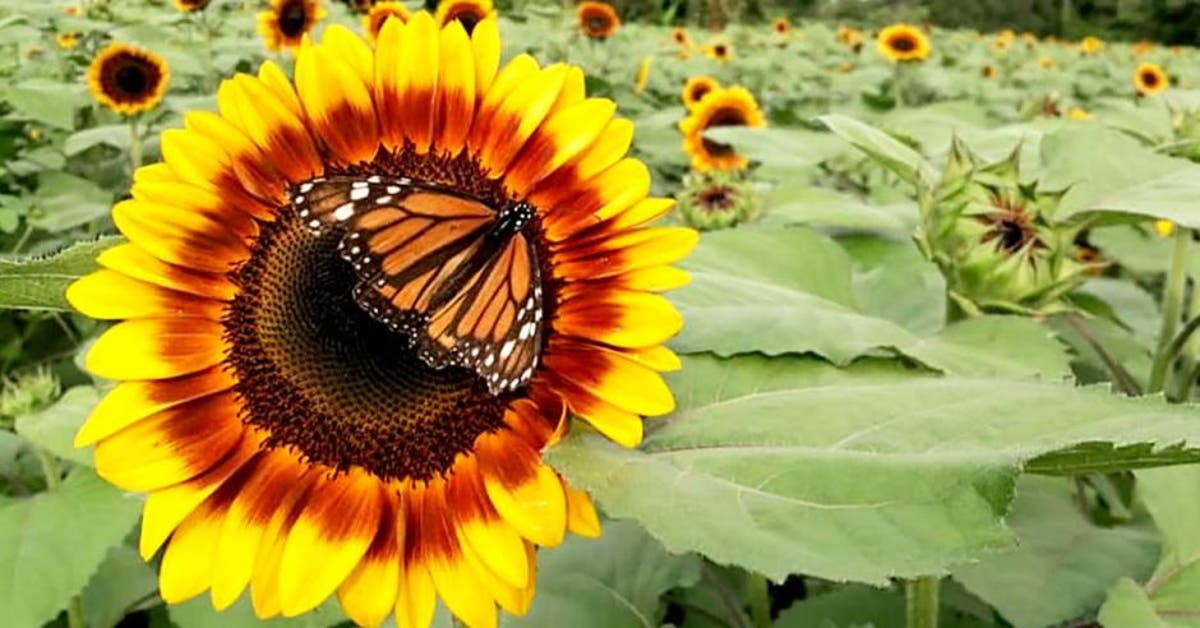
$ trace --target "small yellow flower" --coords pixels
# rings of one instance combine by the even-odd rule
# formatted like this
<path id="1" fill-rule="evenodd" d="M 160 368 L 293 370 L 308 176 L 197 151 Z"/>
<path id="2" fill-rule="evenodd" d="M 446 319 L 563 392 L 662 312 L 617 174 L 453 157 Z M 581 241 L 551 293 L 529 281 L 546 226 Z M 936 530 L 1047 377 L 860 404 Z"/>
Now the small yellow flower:
<path id="1" fill-rule="evenodd" d="M 1087 36 L 1082 39 L 1079 44 L 1079 47 L 1082 52 L 1087 55 L 1094 55 L 1103 50 L 1105 43 L 1095 36 Z"/>
<path id="2" fill-rule="evenodd" d="M 640 94 L 644 92 L 648 82 L 653 60 L 653 56 L 647 55 L 643 59 L 639 65 L 636 75 L 634 89 L 635 93 Z"/>
<path id="3" fill-rule="evenodd" d="M 1172 221 L 1164 219 L 1159 219 L 1154 222 L 1154 229 L 1157 234 L 1162 237 L 1167 237 L 1172 235 L 1175 229 L 1175 225 Z"/>
<path id="4" fill-rule="evenodd" d="M 714 59 L 721 62 L 725 62 L 731 59 L 734 55 L 733 47 L 729 44 L 724 42 L 716 42 L 705 47 L 705 55 L 709 58 Z"/>
<path id="5" fill-rule="evenodd" d="M 1045 55 L 1038 58 L 1038 64 L 1040 68 L 1048 70 L 1056 68 L 1056 63 L 1052 57 Z"/>
<path id="6" fill-rule="evenodd" d="M 62 9 L 63 14 L 70 17 L 77 17 L 81 16 L 83 12 L 80 6 L 76 5 L 67 5 Z"/>
<path id="7" fill-rule="evenodd" d="M 703 75 L 697 75 L 689 78 L 686 82 L 681 94 L 682 102 L 689 110 L 695 106 L 704 96 L 720 87 L 719 81 L 711 77 Z"/>
<path id="8" fill-rule="evenodd" d="M 615 34 L 621 25 L 621 21 L 615 8 L 607 3 L 594 0 L 586 0 L 577 7 L 577 18 L 581 31 L 590 39 L 604 40 Z"/>
<path id="9" fill-rule="evenodd" d="M 863 34 L 860 30 L 845 26 L 839 26 L 838 31 L 838 39 L 844 44 L 851 48 L 855 53 L 859 52 L 864 42 L 864 38 Z"/>
<path id="10" fill-rule="evenodd" d="M 1155 44 L 1148 41 L 1140 41 L 1132 45 L 1131 50 L 1132 54 L 1136 57 L 1147 55 L 1153 52 L 1155 48 Z"/>
<path id="11" fill-rule="evenodd" d="M 1071 120 L 1086 121 L 1094 119 L 1094 115 L 1083 108 L 1073 107 L 1068 110 L 1067 115 Z"/>
<path id="12" fill-rule="evenodd" d="M 726 88 L 719 88 L 709 92 L 690 110 L 688 117 L 679 123 L 679 128 L 684 137 L 683 150 L 691 159 L 691 166 L 699 172 L 743 170 L 749 163 L 748 158 L 737 153 L 733 146 L 705 138 L 703 133 L 709 128 L 732 126 L 742 126 L 760 128 L 766 126 L 766 119 L 754 96 L 743 87 L 735 86 Z"/>
<path id="13" fill-rule="evenodd" d="M 157 106 L 164 96 L 169 78 L 169 71 L 166 61 L 154 52 L 121 43 L 113 43 L 98 53 L 88 68 L 88 89 L 100 104 L 124 115 L 132 115 L 152 109 Z"/>
<path id="14" fill-rule="evenodd" d="M 1133 83 L 1137 91 L 1144 96 L 1149 96 L 1161 93 L 1169 87 L 1169 80 L 1166 74 L 1161 67 L 1154 63 L 1146 62 L 1139 65 L 1135 71 L 1133 77 Z"/>
<path id="15" fill-rule="evenodd" d="M 70 32 L 56 34 L 56 43 L 60 49 L 68 50 L 76 48 L 78 45 L 78 33 Z"/>
<path id="16" fill-rule="evenodd" d="M 983 78 L 990 80 L 995 78 L 997 74 L 997 71 L 995 67 L 989 64 L 984 66 L 981 70 L 981 74 Z"/>
<path id="17" fill-rule="evenodd" d="M 325 17 L 326 13 L 319 0 L 271 0 L 271 8 L 257 13 L 257 30 L 262 37 L 268 50 L 274 51 L 298 48 L 304 36 L 312 30 L 316 23 Z"/>
<path id="18" fill-rule="evenodd" d="M 919 28 L 911 24 L 897 23 L 884 28 L 880 32 L 877 38 L 877 48 L 881 55 L 892 61 L 901 61 L 912 62 L 925 60 L 931 52 L 931 46 L 929 40 Z"/>
<path id="19" fill-rule="evenodd" d="M 385 22 L 390 19 L 396 19 L 402 22 L 407 22 L 410 17 L 410 13 L 403 3 L 396 1 L 381 1 L 369 7 L 368 13 L 363 18 L 363 27 L 368 40 L 375 42 Z"/>
<path id="20" fill-rule="evenodd" d="M 785 17 L 776 18 L 772 23 L 772 29 L 774 33 L 782 38 L 786 38 L 790 35 L 791 27 L 790 21 Z"/>

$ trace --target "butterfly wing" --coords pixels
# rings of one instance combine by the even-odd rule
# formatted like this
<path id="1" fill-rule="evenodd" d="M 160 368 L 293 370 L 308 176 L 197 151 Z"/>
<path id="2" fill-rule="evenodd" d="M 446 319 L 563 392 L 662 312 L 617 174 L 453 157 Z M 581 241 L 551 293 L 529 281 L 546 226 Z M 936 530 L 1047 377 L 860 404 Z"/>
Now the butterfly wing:
<path id="1" fill-rule="evenodd" d="M 354 289 L 354 298 L 371 316 L 415 342 L 422 360 L 436 368 L 454 365 L 474 369 L 495 393 L 516 389 L 528 381 L 540 355 L 543 308 L 540 273 L 535 251 L 519 228 L 533 211 L 526 206 L 500 214 L 478 201 L 402 179 L 331 177 L 298 185 L 291 199 L 299 217 L 316 233 L 341 223 L 347 230 L 339 245 L 341 256 L 353 265 L 360 280 Z"/>

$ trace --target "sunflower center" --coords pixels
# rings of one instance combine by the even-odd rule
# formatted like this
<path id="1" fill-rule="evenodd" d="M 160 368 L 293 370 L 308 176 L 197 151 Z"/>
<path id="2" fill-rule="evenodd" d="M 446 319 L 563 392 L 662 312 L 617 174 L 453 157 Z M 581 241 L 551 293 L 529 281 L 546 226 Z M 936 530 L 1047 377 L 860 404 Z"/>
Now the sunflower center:
<path id="1" fill-rule="evenodd" d="M 1152 88 L 1158 85 L 1158 77 L 1155 73 L 1151 72 L 1144 72 L 1142 75 L 1142 80 L 1143 84 L 1147 87 Z"/>
<path id="2" fill-rule="evenodd" d="M 717 57 L 725 57 L 727 53 L 727 48 L 723 45 L 717 44 L 714 49 L 714 52 Z"/>
<path id="3" fill-rule="evenodd" d="M 449 11 L 448 20 L 457 20 L 461 24 L 468 35 L 472 34 L 473 30 L 478 23 L 483 20 L 485 16 L 481 14 L 475 7 L 469 6 L 464 6 L 458 9 Z"/>
<path id="4" fill-rule="evenodd" d="M 357 281 L 353 268 L 338 256 L 337 245 L 343 235 L 334 229 L 316 237 L 293 216 L 287 215 L 264 226 L 253 256 L 231 276 L 241 290 L 224 322 L 232 350 L 229 362 L 237 376 L 236 390 L 243 401 L 245 421 L 268 432 L 267 446 L 293 448 L 310 462 L 341 469 L 357 465 L 383 479 L 427 480 L 449 471 L 458 454 L 469 452 L 480 434 L 502 428 L 506 400 L 493 395 L 475 372 L 459 367 L 432 369 L 417 357 L 406 338 L 374 320 L 355 303 L 351 292 Z"/>
<path id="5" fill-rule="evenodd" d="M 149 81 L 144 69 L 138 65 L 134 64 L 129 64 L 121 67 L 115 71 L 114 76 L 115 84 L 124 92 L 128 94 L 138 94 L 143 92 L 147 88 Z"/>
<path id="6" fill-rule="evenodd" d="M 307 21 L 307 13 L 303 1 L 296 1 L 285 6 L 280 12 L 278 22 L 280 31 L 287 37 L 292 38 L 296 37 L 302 34 Z"/>
<path id="7" fill-rule="evenodd" d="M 710 119 L 705 128 L 710 128 L 730 126 L 744 126 L 746 122 L 745 116 L 735 108 L 723 108 L 716 111 Z M 722 157 L 734 154 L 734 150 L 731 145 L 704 138 L 702 142 L 705 149 L 709 154 L 715 157 Z"/>
<path id="8" fill-rule="evenodd" d="M 692 89 L 690 99 L 693 101 L 698 101 L 711 91 L 711 87 L 708 85 L 698 85 Z"/>
<path id="9" fill-rule="evenodd" d="M 699 196 L 700 207 L 707 212 L 714 213 L 728 210 L 733 204 L 733 190 L 726 186 L 716 186 L 705 189 L 701 192 Z"/>
<path id="10" fill-rule="evenodd" d="M 890 42 L 892 48 L 897 51 L 902 52 L 910 52 L 916 49 L 916 42 L 910 37 L 902 36 L 893 38 Z"/>

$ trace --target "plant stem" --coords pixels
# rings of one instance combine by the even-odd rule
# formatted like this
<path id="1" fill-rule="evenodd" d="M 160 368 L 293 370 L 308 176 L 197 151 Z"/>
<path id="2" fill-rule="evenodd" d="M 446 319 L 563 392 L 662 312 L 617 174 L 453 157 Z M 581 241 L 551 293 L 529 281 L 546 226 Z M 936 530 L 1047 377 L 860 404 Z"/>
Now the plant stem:
<path id="1" fill-rule="evenodd" d="M 906 628 L 937 628 L 939 605 L 939 578 L 931 576 L 924 576 L 905 582 L 906 596 Z"/>
<path id="2" fill-rule="evenodd" d="M 45 449 L 37 448 L 37 455 L 42 468 L 48 491 L 55 491 L 62 485 L 62 471 L 58 460 L 55 455 Z M 83 616 L 81 599 L 78 594 L 71 598 L 66 609 L 68 628 L 86 628 Z"/>
<path id="3" fill-rule="evenodd" d="M 758 628 L 768 628 L 772 625 L 771 616 L 771 602 L 768 582 L 765 576 L 751 573 L 748 577 L 748 602 L 752 622 Z"/>
<path id="4" fill-rule="evenodd" d="M 893 90 L 893 96 L 895 101 L 896 107 L 902 107 L 906 105 L 905 98 L 904 82 L 905 78 L 905 62 L 901 61 L 894 61 L 894 70 L 892 86 Z"/>
<path id="5" fill-rule="evenodd" d="M 68 628 L 87 628 L 83 616 L 81 599 L 80 595 L 74 595 L 69 602 L 67 609 L 67 614 Z"/>
<path id="6" fill-rule="evenodd" d="M 138 127 L 138 121 L 136 116 L 129 117 L 130 139 L 129 155 L 133 173 L 142 165 L 142 142 Z"/>
<path id="7" fill-rule="evenodd" d="M 214 50 L 212 40 L 213 30 L 208 23 L 207 11 L 201 9 L 198 23 L 203 41 L 206 66 L 205 82 L 207 91 L 211 91 L 215 89 L 218 81 L 218 73 L 216 69 Z"/>
<path id="8" fill-rule="evenodd" d="M 1191 231 L 1181 227 L 1176 228 L 1173 251 L 1164 289 L 1161 324 L 1158 345 L 1147 386 L 1147 394 L 1156 394 L 1163 391 L 1168 372 L 1175 357 L 1173 353 L 1176 330 L 1180 319 L 1187 276 L 1187 258 L 1191 237 Z"/>

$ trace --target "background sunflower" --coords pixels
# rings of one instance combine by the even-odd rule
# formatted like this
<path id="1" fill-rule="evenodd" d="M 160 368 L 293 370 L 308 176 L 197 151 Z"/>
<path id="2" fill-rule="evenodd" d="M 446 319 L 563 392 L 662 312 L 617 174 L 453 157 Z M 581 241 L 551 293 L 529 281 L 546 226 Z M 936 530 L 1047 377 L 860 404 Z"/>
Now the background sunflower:
<path id="1" fill-rule="evenodd" d="M 170 73 L 165 60 L 151 51 L 120 43 L 107 46 L 94 57 L 88 69 L 87 79 L 89 91 L 100 104 L 124 115 L 133 115 L 152 109 L 158 105 L 166 91 Z"/>

